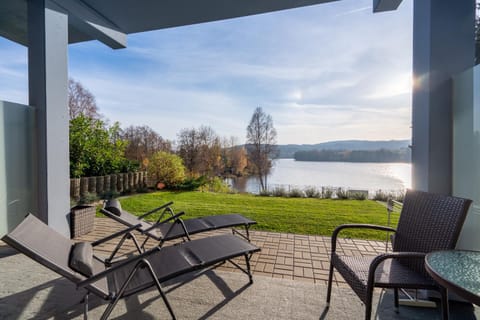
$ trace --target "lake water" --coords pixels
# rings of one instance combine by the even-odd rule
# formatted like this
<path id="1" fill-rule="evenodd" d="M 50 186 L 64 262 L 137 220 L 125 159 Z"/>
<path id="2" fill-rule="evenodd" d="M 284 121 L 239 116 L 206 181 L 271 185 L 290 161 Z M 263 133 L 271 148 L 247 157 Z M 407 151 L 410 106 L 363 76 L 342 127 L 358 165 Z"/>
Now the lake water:
<path id="1" fill-rule="evenodd" d="M 404 190 L 411 187 L 411 164 L 401 163 L 364 163 L 342 162 L 316 162 L 296 161 L 293 159 L 276 159 L 272 171 L 268 178 L 269 189 L 281 185 L 287 188 L 292 187 L 304 188 L 308 186 L 323 187 L 340 187 L 349 189 L 368 190 L 372 192 L 376 191 L 380 189 L 386 191 L 395 191 Z M 230 181 L 233 188 L 239 191 L 244 192 L 259 193 L 259 184 L 256 178 L 251 177 L 249 178 L 240 178 Z"/>

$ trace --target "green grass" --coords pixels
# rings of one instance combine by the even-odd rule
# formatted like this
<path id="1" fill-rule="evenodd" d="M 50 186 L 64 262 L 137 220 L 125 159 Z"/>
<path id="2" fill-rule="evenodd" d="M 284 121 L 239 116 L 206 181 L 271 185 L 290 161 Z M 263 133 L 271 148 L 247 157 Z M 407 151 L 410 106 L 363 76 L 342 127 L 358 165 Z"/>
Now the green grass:
<path id="1" fill-rule="evenodd" d="M 246 194 L 228 194 L 201 192 L 171 192 L 166 191 L 129 196 L 121 199 L 122 208 L 130 212 L 140 215 L 168 201 L 174 201 L 173 209 L 177 212 L 185 211 L 184 219 L 228 213 L 240 213 L 258 222 L 254 229 L 268 231 L 302 234 L 331 236 L 332 232 L 337 225 L 348 223 L 367 223 L 387 225 L 387 215 L 385 207 L 373 200 L 346 200 L 295 198 L 263 197 Z M 374 231 L 368 231 L 357 229 L 340 233 L 342 237 L 385 240 L 385 233 Z M 391 225 L 395 227 L 398 221 L 398 214 L 393 214 Z"/>

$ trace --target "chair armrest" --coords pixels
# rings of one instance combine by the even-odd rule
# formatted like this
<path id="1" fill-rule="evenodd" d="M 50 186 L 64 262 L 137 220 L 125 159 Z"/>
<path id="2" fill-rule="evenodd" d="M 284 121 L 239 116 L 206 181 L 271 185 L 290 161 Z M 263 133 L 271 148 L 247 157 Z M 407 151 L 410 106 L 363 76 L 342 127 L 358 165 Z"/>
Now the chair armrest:
<path id="1" fill-rule="evenodd" d="M 158 211 L 168 207 L 173 204 L 173 201 L 169 201 L 171 202 L 166 203 L 161 206 L 154 209 L 145 213 L 144 214 L 139 216 L 138 219 L 143 219 L 148 216 Z"/>
<path id="2" fill-rule="evenodd" d="M 344 224 L 337 227 L 336 227 L 332 234 L 331 241 L 331 249 L 333 254 L 336 250 L 336 246 L 338 234 L 343 230 L 346 229 L 357 228 L 368 229 L 384 231 L 391 232 L 396 232 L 396 229 L 394 229 L 390 227 L 378 225 L 368 224 Z"/>
<path id="3" fill-rule="evenodd" d="M 101 239 L 95 241 L 91 243 L 92 247 L 93 247 L 108 241 L 125 234 L 130 232 L 140 227 L 141 225 L 142 224 L 138 224 L 136 225 L 135 225 L 119 231 L 113 234 Z"/>
<path id="4" fill-rule="evenodd" d="M 368 283 L 366 284 L 373 284 L 374 282 L 374 278 L 376 270 L 380 263 L 388 259 L 407 259 L 405 258 L 425 259 L 426 253 L 418 252 L 394 252 L 392 253 L 387 253 L 376 256 L 369 266 Z"/>
<path id="5" fill-rule="evenodd" d="M 155 247 L 145 252 L 130 258 L 114 264 L 110 267 L 78 283 L 77 284 L 77 288 L 85 287 L 85 286 L 97 281 L 100 279 L 105 277 L 111 273 L 127 265 L 136 261 L 139 261 L 152 254 L 162 249 L 158 247 Z"/>

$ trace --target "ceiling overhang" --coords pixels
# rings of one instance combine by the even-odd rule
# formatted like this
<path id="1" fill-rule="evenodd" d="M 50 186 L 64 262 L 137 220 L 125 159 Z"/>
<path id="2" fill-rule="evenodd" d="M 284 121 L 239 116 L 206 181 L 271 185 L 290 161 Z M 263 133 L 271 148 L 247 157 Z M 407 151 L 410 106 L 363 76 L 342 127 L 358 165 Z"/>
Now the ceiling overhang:
<path id="1" fill-rule="evenodd" d="M 374 0 L 373 3 L 373 11 L 376 12 L 380 12 L 396 10 L 402 1 L 403 0 Z"/>
<path id="2" fill-rule="evenodd" d="M 98 40 L 114 49 L 126 47 L 126 35 L 135 33 L 227 19 L 307 6 L 331 2 L 339 0 L 217 0 L 44 0 L 53 2 L 67 12 L 69 16 L 69 43 L 74 43 L 92 40 Z M 8 39 L 26 46 L 28 41 L 27 0 L 0 0 L 0 35 Z M 400 5 L 401 0 L 373 0 L 374 11 L 394 10 Z"/>

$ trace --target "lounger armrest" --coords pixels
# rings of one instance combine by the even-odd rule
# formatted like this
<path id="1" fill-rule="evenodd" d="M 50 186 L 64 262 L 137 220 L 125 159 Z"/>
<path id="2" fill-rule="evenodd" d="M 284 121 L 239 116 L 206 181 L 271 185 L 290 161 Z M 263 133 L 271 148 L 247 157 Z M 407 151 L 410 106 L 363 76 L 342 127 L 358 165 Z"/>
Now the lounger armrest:
<path id="1" fill-rule="evenodd" d="M 171 202 L 166 203 L 159 207 L 147 212 L 142 215 L 139 216 L 138 219 L 143 219 L 148 216 L 158 211 L 166 208 L 173 204 L 173 201 L 169 201 Z"/>
<path id="2" fill-rule="evenodd" d="M 185 237 L 190 241 L 191 239 L 188 231 L 182 219 L 178 218 L 179 219 L 175 219 L 175 223 L 173 223 L 164 235 L 162 242 L 163 243 L 165 238 L 166 240 L 173 229 L 175 224 L 176 223 L 180 224 L 184 232 Z M 184 212 L 180 212 L 179 214 L 184 214 Z"/>
<path id="3" fill-rule="evenodd" d="M 145 252 L 135 256 L 114 264 L 110 267 L 82 281 L 77 284 L 77 288 L 81 288 L 93 283 L 105 277 L 111 273 L 127 265 L 136 261 L 139 261 L 154 253 L 159 251 L 160 249 L 159 247 L 155 247 Z"/>
<path id="4" fill-rule="evenodd" d="M 339 233 L 343 230 L 346 229 L 357 228 L 368 229 L 384 231 L 389 232 L 396 232 L 396 229 L 390 227 L 378 225 L 368 224 L 344 224 L 335 228 L 332 235 L 331 239 L 331 243 L 332 253 L 336 251 L 337 238 Z"/>
<path id="5" fill-rule="evenodd" d="M 92 242 L 92 246 L 96 246 L 100 244 L 104 243 L 113 239 L 120 236 L 130 232 L 136 229 L 141 227 L 141 225 L 140 223 L 122 230 L 115 233 L 104 238 Z"/>
<path id="6" fill-rule="evenodd" d="M 171 220 L 180 221 L 182 220 L 179 217 L 185 214 L 183 211 L 170 217 L 160 222 L 158 222 L 154 224 L 150 227 L 143 231 L 145 234 L 161 225 L 171 221 Z"/>

